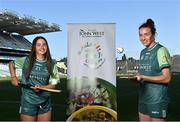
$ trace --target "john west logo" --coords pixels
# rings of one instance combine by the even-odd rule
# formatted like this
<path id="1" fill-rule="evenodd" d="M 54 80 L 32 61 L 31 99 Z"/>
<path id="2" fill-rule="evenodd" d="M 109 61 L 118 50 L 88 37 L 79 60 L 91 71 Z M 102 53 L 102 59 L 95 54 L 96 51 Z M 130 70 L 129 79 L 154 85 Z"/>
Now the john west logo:
<path id="1" fill-rule="evenodd" d="M 82 45 L 81 50 L 79 52 L 80 63 L 92 69 L 97 69 L 103 65 L 105 61 L 105 58 L 103 56 L 101 46 L 97 43 L 86 42 L 86 43 Z"/>
<path id="2" fill-rule="evenodd" d="M 101 37 L 105 34 L 104 33 L 103 31 L 89 30 L 86 31 L 82 29 L 80 29 L 80 33 L 79 33 L 81 37 Z"/>

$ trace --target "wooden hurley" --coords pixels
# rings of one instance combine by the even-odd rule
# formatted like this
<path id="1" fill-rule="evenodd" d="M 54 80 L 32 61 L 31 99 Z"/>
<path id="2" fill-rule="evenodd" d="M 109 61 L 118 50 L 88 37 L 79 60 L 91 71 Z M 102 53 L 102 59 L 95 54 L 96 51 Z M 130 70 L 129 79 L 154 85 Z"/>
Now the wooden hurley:
<path id="1" fill-rule="evenodd" d="M 120 76 L 121 79 L 134 79 L 135 81 L 136 77 L 134 76 Z"/>
<path id="2" fill-rule="evenodd" d="M 24 88 L 31 89 L 35 88 L 41 90 L 48 91 L 49 92 L 53 92 L 60 93 L 61 91 L 62 90 L 53 89 L 41 87 L 35 86 L 37 87 L 27 84 L 20 83 L 19 85 Z"/>
<path id="3" fill-rule="evenodd" d="M 60 93 L 61 91 L 62 90 L 54 89 L 47 88 L 41 87 L 35 87 L 38 89 L 51 92 L 55 92 Z"/>

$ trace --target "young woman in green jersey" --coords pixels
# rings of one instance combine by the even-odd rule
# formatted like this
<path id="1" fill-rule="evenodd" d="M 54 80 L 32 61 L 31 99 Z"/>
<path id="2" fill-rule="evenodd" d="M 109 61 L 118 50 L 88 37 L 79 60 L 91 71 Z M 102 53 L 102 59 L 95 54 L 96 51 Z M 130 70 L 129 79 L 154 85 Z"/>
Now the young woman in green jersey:
<path id="1" fill-rule="evenodd" d="M 21 103 L 19 113 L 20 113 L 20 117 L 22 121 L 50 121 L 51 119 L 51 112 L 52 108 L 51 103 L 51 97 L 49 92 L 43 91 L 38 89 L 39 87 L 50 88 L 55 88 L 55 87 L 59 81 L 59 76 L 57 71 L 57 67 L 55 62 L 51 57 L 50 52 L 47 41 L 44 37 L 38 36 L 33 40 L 32 45 L 31 51 L 28 57 L 19 58 L 16 60 L 9 63 L 9 67 L 11 78 L 11 84 L 19 88 L 20 84 L 25 84 L 28 86 L 34 86 L 33 88 L 21 87 L 22 94 L 21 97 Z M 22 68 L 22 76 L 21 81 L 19 81 L 16 75 L 16 69 L 19 69 L 17 68 Z"/>
<path id="2" fill-rule="evenodd" d="M 139 74 L 136 76 L 138 81 L 140 82 L 139 99 L 138 106 L 139 116 L 139 120 L 142 121 L 156 121 L 154 122 L 161 121 L 165 121 L 165 119 L 167 115 L 167 111 L 169 102 L 168 89 L 168 84 L 170 83 L 171 79 L 171 70 L 170 72 L 171 61 L 170 56 L 168 50 L 157 42 L 155 41 L 156 29 L 153 20 L 149 19 L 139 27 L 139 37 L 141 42 L 145 47 L 141 52 L 140 57 Z"/>

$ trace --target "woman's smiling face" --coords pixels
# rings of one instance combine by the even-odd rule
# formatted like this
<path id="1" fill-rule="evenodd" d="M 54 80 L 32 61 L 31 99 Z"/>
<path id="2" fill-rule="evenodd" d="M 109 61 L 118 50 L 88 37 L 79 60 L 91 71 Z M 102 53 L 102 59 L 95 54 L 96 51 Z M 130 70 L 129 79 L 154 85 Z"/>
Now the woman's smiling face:
<path id="1" fill-rule="evenodd" d="M 151 33 L 151 29 L 147 27 L 143 27 L 139 29 L 139 38 L 141 42 L 144 46 L 148 48 L 152 47 L 155 41 L 154 35 Z"/>

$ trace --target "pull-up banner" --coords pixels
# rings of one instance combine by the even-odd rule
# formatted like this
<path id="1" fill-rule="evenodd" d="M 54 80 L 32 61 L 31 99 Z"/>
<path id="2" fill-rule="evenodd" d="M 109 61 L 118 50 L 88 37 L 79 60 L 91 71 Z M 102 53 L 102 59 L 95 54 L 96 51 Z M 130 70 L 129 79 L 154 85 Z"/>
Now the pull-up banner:
<path id="1" fill-rule="evenodd" d="M 117 110 L 116 93 L 116 88 L 115 53 L 115 23 L 97 23 L 79 24 L 81 23 L 76 24 L 70 23 L 72 24 L 68 24 L 68 80 L 69 100 L 68 104 L 67 115 L 69 116 L 68 120 L 79 121 L 77 120 L 84 121 L 101 121 L 99 120 L 113 121 L 117 119 L 116 110 Z"/>

